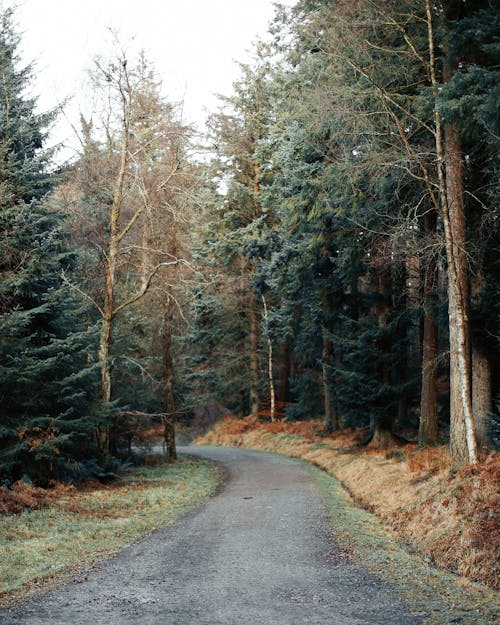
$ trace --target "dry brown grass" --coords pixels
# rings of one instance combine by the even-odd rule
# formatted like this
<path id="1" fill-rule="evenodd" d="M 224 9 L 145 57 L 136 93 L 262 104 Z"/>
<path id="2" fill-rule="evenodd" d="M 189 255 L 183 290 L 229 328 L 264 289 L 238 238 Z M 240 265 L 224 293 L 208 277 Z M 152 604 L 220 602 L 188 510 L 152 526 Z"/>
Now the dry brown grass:
<path id="1" fill-rule="evenodd" d="M 407 467 L 410 473 L 424 472 L 429 473 L 434 473 L 440 471 L 447 470 L 452 464 L 451 458 L 448 449 L 443 447 L 433 447 L 421 449 L 414 445 L 408 448 L 408 452 L 406 458 Z"/>
<path id="2" fill-rule="evenodd" d="M 71 487 L 60 483 L 53 484 L 50 489 L 39 488 L 28 484 L 22 481 L 18 481 L 13 484 L 11 488 L 0 487 L 0 514 L 14 514 L 19 513 L 25 510 L 38 510 L 50 505 L 60 499 L 61 496 L 68 493 Z"/>
<path id="3" fill-rule="evenodd" d="M 498 486 L 500 473 L 500 453 L 490 455 L 476 467 L 455 468 L 445 447 L 435 447 L 421 450 L 414 445 L 397 446 L 387 450 L 363 449 L 358 445 L 366 432 L 349 430 L 326 437 L 321 436 L 321 421 L 290 423 L 263 423 L 255 418 L 238 419 L 228 416 L 196 443 L 243 446 L 277 452 L 304 459 L 334 474 L 359 504 L 378 515 L 388 527 L 414 549 L 438 566 L 445 568 L 494 588 L 499 588 L 500 523 Z"/>

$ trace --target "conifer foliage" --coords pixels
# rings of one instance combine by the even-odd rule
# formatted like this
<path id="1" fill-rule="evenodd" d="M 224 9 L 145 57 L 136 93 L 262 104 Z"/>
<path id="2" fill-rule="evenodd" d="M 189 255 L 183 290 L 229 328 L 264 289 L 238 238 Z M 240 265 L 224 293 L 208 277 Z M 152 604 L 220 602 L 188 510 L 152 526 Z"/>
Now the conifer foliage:
<path id="1" fill-rule="evenodd" d="M 12 13 L 7 11 L 1 15 L 0 56 L 2 82 L 0 86 L 0 259 L 1 280 L 0 303 L 0 468 L 3 480 L 10 482 L 23 477 L 43 483 L 60 476 L 70 476 L 81 471 L 80 461 L 88 459 L 86 436 L 89 426 L 95 381 L 95 369 L 88 357 L 95 335 L 87 308 L 75 301 L 64 284 L 62 272 L 70 272 L 77 262 L 77 255 L 68 247 L 61 215 L 51 210 L 44 198 L 55 181 L 48 171 L 51 155 L 44 147 L 47 130 L 54 114 L 36 114 L 36 101 L 24 95 L 32 78 L 32 67 L 20 68 L 17 53 L 19 41 L 12 24 Z"/>

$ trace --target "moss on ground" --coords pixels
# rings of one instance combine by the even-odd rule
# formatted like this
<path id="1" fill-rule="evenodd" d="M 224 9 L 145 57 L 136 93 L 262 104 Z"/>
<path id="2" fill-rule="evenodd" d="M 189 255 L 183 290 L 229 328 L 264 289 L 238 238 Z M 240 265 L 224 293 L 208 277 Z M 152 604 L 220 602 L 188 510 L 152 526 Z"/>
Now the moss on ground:
<path id="1" fill-rule="evenodd" d="M 24 596 L 49 586 L 68 575 L 82 574 L 98 561 L 119 551 L 159 527 L 172 522 L 214 494 L 221 479 L 221 470 L 210 462 L 191 458 L 183 458 L 175 464 L 138 468 L 126 475 L 118 484 L 107 487 L 96 487 L 89 490 L 70 492 L 48 507 L 15 515 L 0 516 L 0 605 L 4 605 L 18 596 Z"/>
<path id="2" fill-rule="evenodd" d="M 339 545 L 378 577 L 390 583 L 403 597 L 409 606 L 416 611 L 427 613 L 426 625 L 442 625 L 448 623 L 459 623 L 463 625 L 492 625 L 498 617 L 498 593 L 483 586 L 446 572 L 434 568 L 419 556 L 412 553 L 388 531 L 383 527 L 374 515 L 354 505 L 349 496 L 334 477 L 304 461 L 304 465 L 314 478 L 328 511 Z"/>

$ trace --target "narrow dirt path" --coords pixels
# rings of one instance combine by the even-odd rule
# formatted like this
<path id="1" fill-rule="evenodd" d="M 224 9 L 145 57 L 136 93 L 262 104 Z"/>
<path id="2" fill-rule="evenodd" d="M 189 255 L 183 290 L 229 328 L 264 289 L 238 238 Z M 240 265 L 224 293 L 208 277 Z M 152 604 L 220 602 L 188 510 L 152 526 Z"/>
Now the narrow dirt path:
<path id="1" fill-rule="evenodd" d="M 365 569 L 353 563 L 336 548 L 324 508 L 311 477 L 297 461 L 270 454 L 230 448 L 188 448 L 189 453 L 223 463 L 229 472 L 227 482 L 219 494 L 200 509 L 170 526 L 155 532 L 147 538 L 91 571 L 86 579 L 38 596 L 12 611 L 0 611 L 0 624 L 5 625 L 122 625 L 126 624 L 157 625 L 415 625 L 423 623 L 422 615 L 412 614 L 398 597 Z"/>

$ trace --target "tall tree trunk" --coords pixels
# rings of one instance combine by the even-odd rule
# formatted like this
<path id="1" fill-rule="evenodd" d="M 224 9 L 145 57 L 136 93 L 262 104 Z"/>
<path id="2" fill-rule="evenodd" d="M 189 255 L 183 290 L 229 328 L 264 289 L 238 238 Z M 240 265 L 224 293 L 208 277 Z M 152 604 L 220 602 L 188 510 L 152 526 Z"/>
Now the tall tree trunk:
<path id="1" fill-rule="evenodd" d="M 469 290 L 466 253 L 465 247 L 466 237 L 463 191 L 462 160 L 460 135 L 455 123 L 442 124 L 441 117 L 437 104 L 439 89 L 436 72 L 436 62 L 434 50 L 433 11 L 430 0 L 426 0 L 426 7 L 431 77 L 436 103 L 434 110 L 439 195 L 444 229 L 448 268 L 449 327 L 450 341 L 450 452 L 455 459 L 477 464 L 477 439 L 472 407 L 472 389 L 469 314 Z M 445 57 L 443 69 L 443 77 L 445 82 L 450 79 L 453 69 Z"/>
<path id="2" fill-rule="evenodd" d="M 278 402 L 285 403 L 289 400 L 289 388 L 290 366 L 290 351 L 288 343 L 281 343 L 279 347 L 279 353 L 278 357 L 279 363 L 279 377 L 277 393 Z"/>
<path id="3" fill-rule="evenodd" d="M 267 328 L 268 359 L 268 374 L 270 394 L 270 417 L 272 422 L 275 422 L 276 418 L 276 398 L 274 386 L 273 361 L 273 351 L 268 322 L 267 302 L 264 295 L 262 295 L 263 308 L 264 312 L 264 318 Z"/>
<path id="4" fill-rule="evenodd" d="M 110 307 L 105 305 L 103 312 L 104 317 L 102 323 L 99 345 L 98 360 L 100 364 L 101 394 L 101 400 L 103 404 L 109 404 L 111 395 L 111 379 L 109 359 L 110 353 L 111 324 L 112 316 Z M 97 425 L 95 433 L 98 452 L 100 456 L 107 457 L 109 454 L 109 422 Z"/>
<path id="5" fill-rule="evenodd" d="M 164 445 L 166 456 L 168 462 L 174 462 L 177 458 L 175 439 L 175 415 L 176 409 L 173 388 L 174 390 L 174 376 L 172 346 L 172 329 L 174 306 L 169 296 L 165 308 L 163 323 L 163 349 L 164 381 L 165 415 L 163 420 L 164 434 Z"/>
<path id="6" fill-rule="evenodd" d="M 259 382 L 258 359 L 259 316 L 257 308 L 257 300 L 252 292 L 250 295 L 250 318 L 249 341 L 250 377 L 250 389 L 249 393 L 250 407 L 250 415 L 257 416 L 259 409 Z"/>
<path id="7" fill-rule="evenodd" d="M 257 301 L 252 291 L 250 295 L 250 332 L 249 336 L 250 350 L 250 389 L 249 393 L 250 409 L 251 416 L 257 416 L 259 409 L 259 381 L 258 360 L 259 326 L 259 315 Z M 253 198 L 253 217 L 254 221 L 258 219 L 260 214 L 259 198 L 260 192 L 260 163 L 255 159 L 252 164 Z"/>
<path id="8" fill-rule="evenodd" d="M 101 329 L 98 356 L 98 360 L 101 370 L 101 401 L 107 405 L 111 399 L 110 345 L 112 333 L 112 324 L 114 316 L 114 285 L 119 244 L 119 225 L 126 171 L 129 157 L 129 138 L 128 117 L 125 115 L 119 170 L 115 184 L 110 219 L 110 226 L 107 255 L 105 262 L 105 283 L 104 304 L 102 310 L 103 319 Z M 110 437 L 110 431 L 109 424 L 98 427 L 97 434 L 98 451 L 105 456 L 109 455 Z"/>
<path id="9" fill-rule="evenodd" d="M 437 362 L 438 356 L 438 328 L 435 317 L 436 292 L 437 284 L 437 269 L 435 260 L 431 258 L 424 264 L 423 289 L 424 304 L 421 379 L 420 416 L 418 438 L 419 445 L 423 446 L 437 444 L 439 435 L 438 424 Z M 425 223 L 424 227 L 427 234 L 435 233 L 437 223 L 436 214 L 433 210 L 424 217 Z"/>
<path id="10" fill-rule="evenodd" d="M 472 368 L 471 357 L 469 283 L 466 250 L 466 234 L 465 213 L 463 201 L 462 159 L 460 135 L 452 123 L 444 126 L 444 159 L 446 175 L 446 188 L 449 217 L 449 229 L 451 237 L 450 253 L 453 257 L 453 271 L 449 271 L 449 281 L 452 285 L 449 289 L 450 347 L 450 444 L 452 456 L 461 460 L 473 460 L 469 456 L 466 421 L 472 418 Z M 477 456 L 476 449 L 473 455 Z"/>
<path id="11" fill-rule="evenodd" d="M 324 401 L 324 410 L 325 432 L 330 433 L 339 429 L 339 422 L 337 408 L 335 402 L 334 393 L 332 388 L 334 383 L 333 375 L 334 365 L 334 348 L 332 340 L 330 336 L 332 322 L 331 321 L 332 312 L 331 295 L 329 288 L 325 287 L 322 295 L 323 315 L 324 319 L 323 326 L 322 378 Z"/>

